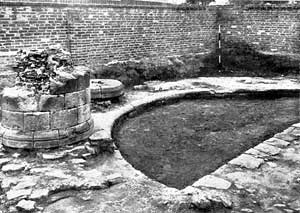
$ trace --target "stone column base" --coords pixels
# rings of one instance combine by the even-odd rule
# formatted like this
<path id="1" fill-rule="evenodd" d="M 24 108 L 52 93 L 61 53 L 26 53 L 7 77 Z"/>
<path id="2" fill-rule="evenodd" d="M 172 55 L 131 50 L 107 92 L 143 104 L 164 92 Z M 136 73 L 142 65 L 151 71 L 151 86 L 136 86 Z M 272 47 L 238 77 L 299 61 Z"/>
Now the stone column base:
<path id="1" fill-rule="evenodd" d="M 0 139 L 3 145 L 9 147 L 15 148 L 32 149 L 46 148 L 59 147 L 78 142 L 86 139 L 91 135 L 93 131 L 94 125 L 92 118 L 80 124 L 70 127 L 63 129 L 46 130 L 36 131 L 28 131 L 14 130 L 6 128 L 1 125 L 0 128 Z"/>

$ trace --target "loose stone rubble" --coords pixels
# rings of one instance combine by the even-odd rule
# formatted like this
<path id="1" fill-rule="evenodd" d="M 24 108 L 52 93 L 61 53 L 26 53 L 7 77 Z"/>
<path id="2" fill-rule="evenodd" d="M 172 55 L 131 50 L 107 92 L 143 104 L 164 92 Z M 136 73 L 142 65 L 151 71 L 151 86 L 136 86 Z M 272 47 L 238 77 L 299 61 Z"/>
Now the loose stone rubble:
<path id="1" fill-rule="evenodd" d="M 116 119 L 125 114 L 139 110 L 148 103 L 152 103 L 159 100 L 166 101 L 168 97 L 182 98 L 188 94 L 194 94 L 202 92 L 221 95 L 244 88 L 251 90 L 282 89 L 300 89 L 300 85 L 286 79 L 278 80 L 265 80 L 269 83 L 264 84 L 264 79 L 252 78 L 200 78 L 177 82 L 179 87 L 183 81 L 188 89 L 168 90 L 163 92 L 135 91 L 129 92 L 126 96 L 127 101 L 123 105 L 113 106 L 105 112 L 93 113 L 96 133 L 88 140 L 59 149 L 45 150 L 43 154 L 37 153 L 26 153 L 0 147 L 0 212 L 18 212 L 18 210 L 36 212 L 53 212 L 57 211 L 72 212 L 96 212 L 100 209 L 104 212 L 177 212 L 186 210 L 190 212 L 226 210 L 230 212 L 300 212 L 299 198 L 300 194 L 300 140 L 299 135 L 300 123 L 292 125 L 293 129 L 288 129 L 252 148 L 210 174 L 201 178 L 192 185 L 182 190 L 171 188 L 150 179 L 135 169 L 123 158 L 117 149 L 112 153 L 105 151 L 106 141 L 113 145 L 111 129 Z M 213 89 L 197 87 L 191 88 L 193 82 L 204 82 L 218 86 Z M 247 84 L 242 83 L 244 79 L 247 79 Z M 3 172 L 3 167 L 8 169 Z M 15 167 L 11 165 L 20 165 Z"/>

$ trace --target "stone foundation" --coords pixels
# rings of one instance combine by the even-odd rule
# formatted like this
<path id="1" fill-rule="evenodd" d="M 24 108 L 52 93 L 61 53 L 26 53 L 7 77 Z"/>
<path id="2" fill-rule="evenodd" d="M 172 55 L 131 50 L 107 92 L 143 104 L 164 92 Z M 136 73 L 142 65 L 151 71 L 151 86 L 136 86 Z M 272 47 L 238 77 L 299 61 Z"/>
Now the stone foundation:
<path id="1" fill-rule="evenodd" d="M 50 94 L 35 94 L 17 87 L 12 88 L 8 88 L 3 91 L 2 111 L 1 134 L 1 140 L 3 145 L 15 148 L 24 148 L 29 149 L 58 147 L 74 143 L 89 137 L 93 129 L 93 122 L 90 111 L 90 103 L 91 99 L 89 85 L 89 75 L 84 74 L 75 79 L 69 81 L 62 87 L 50 90 Z"/>

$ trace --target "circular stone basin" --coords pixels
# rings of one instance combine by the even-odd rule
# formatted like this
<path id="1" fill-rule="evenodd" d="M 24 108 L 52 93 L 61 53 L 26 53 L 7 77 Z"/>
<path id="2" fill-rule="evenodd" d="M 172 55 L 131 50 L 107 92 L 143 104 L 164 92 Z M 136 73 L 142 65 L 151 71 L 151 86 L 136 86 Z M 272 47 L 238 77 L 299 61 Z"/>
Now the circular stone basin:
<path id="1" fill-rule="evenodd" d="M 123 95 L 124 95 L 124 86 L 121 81 L 110 79 L 92 79 L 90 80 L 91 98 L 94 99 L 110 99 L 117 98 Z"/>
<path id="2" fill-rule="evenodd" d="M 146 111 L 136 117 L 127 119 L 122 125 L 116 125 L 114 131 L 117 145 L 123 157 L 137 169 L 154 179 L 169 186 L 181 189 L 191 184 L 203 176 L 209 174 L 250 148 L 253 147 L 293 124 L 299 121 L 299 98 L 287 98 L 261 99 L 232 98 L 212 99 L 186 100 L 170 105 L 163 106 Z"/>

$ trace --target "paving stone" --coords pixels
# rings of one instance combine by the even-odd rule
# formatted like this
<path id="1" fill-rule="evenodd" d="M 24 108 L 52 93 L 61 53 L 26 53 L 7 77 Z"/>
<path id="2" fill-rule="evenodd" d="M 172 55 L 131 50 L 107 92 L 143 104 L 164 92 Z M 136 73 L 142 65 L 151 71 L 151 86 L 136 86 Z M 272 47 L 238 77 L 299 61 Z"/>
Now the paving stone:
<path id="1" fill-rule="evenodd" d="M 13 189 L 9 191 L 6 194 L 7 200 L 9 200 L 24 198 L 30 195 L 32 191 L 32 189 Z"/>
<path id="2" fill-rule="evenodd" d="M 6 164 L 12 160 L 11 158 L 0 158 L 0 168 L 4 165 Z"/>
<path id="3" fill-rule="evenodd" d="M 284 212 L 289 213 L 295 213 L 295 211 L 291 209 L 285 209 L 287 208 L 283 209 Z"/>
<path id="4" fill-rule="evenodd" d="M 15 153 L 11 155 L 13 156 L 12 157 L 14 158 L 18 158 L 22 155 L 19 153 Z"/>
<path id="5" fill-rule="evenodd" d="M 274 204 L 273 206 L 277 208 L 283 208 L 287 206 L 284 204 Z"/>
<path id="6" fill-rule="evenodd" d="M 19 179 L 18 177 L 6 177 L 2 180 L 1 184 L 1 188 L 2 190 L 6 190 L 10 188 L 12 185 L 16 185 L 18 183 Z"/>
<path id="7" fill-rule="evenodd" d="M 83 155 L 82 153 L 82 158 L 86 160 L 88 160 L 92 158 L 93 156 L 93 154 L 91 153 L 84 153 Z"/>
<path id="8" fill-rule="evenodd" d="M 299 209 L 300 211 L 300 199 L 296 199 L 298 200 L 294 200 L 293 202 L 289 203 L 289 206 L 294 209 L 296 210 Z"/>
<path id="9" fill-rule="evenodd" d="M 36 185 L 39 178 L 40 177 L 34 176 L 24 176 L 19 182 L 13 189 L 23 189 L 30 188 Z"/>
<path id="10" fill-rule="evenodd" d="M 49 189 L 45 189 L 47 188 L 43 189 L 35 189 L 31 194 L 29 198 L 33 200 L 38 200 L 45 197 L 48 197 L 49 193 Z"/>
<path id="11" fill-rule="evenodd" d="M 253 148 L 259 151 L 264 152 L 270 155 L 276 155 L 280 153 L 281 149 L 277 147 L 263 143 L 262 143 L 258 145 Z"/>
<path id="12" fill-rule="evenodd" d="M 72 164 L 85 164 L 86 162 L 86 160 L 79 158 L 75 158 L 77 159 L 72 159 L 68 161 Z"/>
<path id="13" fill-rule="evenodd" d="M 294 130 L 296 128 L 292 126 L 288 128 L 281 132 L 283 134 L 288 134 Z"/>
<path id="14" fill-rule="evenodd" d="M 86 153 L 85 146 L 83 145 L 79 145 L 81 146 L 76 146 L 73 148 L 69 150 L 64 151 L 69 155 L 72 156 L 78 156 L 82 154 Z"/>
<path id="15" fill-rule="evenodd" d="M 272 162 L 267 162 L 267 165 L 273 168 L 276 168 L 278 165 L 276 163 Z"/>
<path id="16" fill-rule="evenodd" d="M 111 136 L 109 132 L 105 130 L 99 130 L 95 132 L 89 137 L 89 142 L 93 145 L 97 145 L 103 141 L 110 141 L 112 140 Z"/>
<path id="17" fill-rule="evenodd" d="M 24 130 L 24 113 L 22 112 L 16 112 L 12 111 L 2 110 L 2 122 L 1 124 L 5 127 L 15 130 Z"/>
<path id="18" fill-rule="evenodd" d="M 24 129 L 25 131 L 36 130 L 46 130 L 50 129 L 50 113 L 48 112 L 36 112 L 32 113 L 25 113 L 24 116 Z"/>
<path id="19" fill-rule="evenodd" d="M 63 170 L 59 169 L 50 169 L 50 170 L 44 173 L 44 175 L 52 177 L 54 177 L 62 179 L 69 179 L 73 177 L 70 175 L 65 174 Z"/>
<path id="20" fill-rule="evenodd" d="M 285 141 L 277 138 L 271 138 L 267 140 L 263 143 L 266 143 L 280 148 L 284 148 L 290 145 L 290 142 Z"/>
<path id="21" fill-rule="evenodd" d="M 65 106 L 64 99 L 64 95 L 42 95 L 40 96 L 39 105 L 39 111 L 45 112 L 52 111 L 59 111 L 64 109 L 64 104 Z"/>
<path id="22" fill-rule="evenodd" d="M 263 159 L 256 158 L 250 155 L 246 154 L 243 154 L 230 161 L 229 164 L 235 165 L 243 167 L 250 169 L 255 169 L 259 167 L 264 161 Z"/>
<path id="23" fill-rule="evenodd" d="M 270 155 L 264 152 L 262 152 L 256 149 L 252 148 L 248 150 L 244 153 L 247 154 L 252 155 L 258 158 L 266 158 Z"/>
<path id="24" fill-rule="evenodd" d="M 53 153 L 49 154 L 51 153 L 45 154 L 47 153 L 42 154 L 42 158 L 45 160 L 58 160 L 63 158 L 66 157 L 67 153 L 66 152 L 63 152 L 59 153 Z"/>
<path id="25" fill-rule="evenodd" d="M 66 128 L 77 125 L 78 123 L 78 108 L 72 108 L 74 109 L 69 109 L 65 110 L 57 111 L 51 113 L 51 129 L 61 129 Z"/>
<path id="26" fill-rule="evenodd" d="M 7 164 L 3 166 L 1 170 L 3 171 L 1 172 L 15 172 L 24 170 L 26 168 L 26 164 L 24 163 L 20 163 L 18 164 Z"/>
<path id="27" fill-rule="evenodd" d="M 295 162 L 300 162 L 300 156 L 298 152 L 295 152 L 297 151 L 293 148 L 289 148 L 285 150 L 286 151 L 282 153 L 283 159 Z"/>
<path id="28" fill-rule="evenodd" d="M 296 128 L 289 133 L 292 135 L 298 137 L 300 137 L 300 128 Z"/>
<path id="29" fill-rule="evenodd" d="M 244 208 L 240 210 L 242 211 L 240 212 L 249 213 L 253 213 L 254 211 L 252 209 Z"/>
<path id="30" fill-rule="evenodd" d="M 293 124 L 293 128 L 294 127 L 300 128 L 300 123 L 295 123 L 297 124 Z"/>
<path id="31" fill-rule="evenodd" d="M 17 205 L 16 204 L 17 209 L 18 209 L 22 211 L 28 212 L 32 212 L 35 208 L 36 202 L 34 201 L 28 200 L 22 199 L 24 200 L 19 201 Z"/>
<path id="32" fill-rule="evenodd" d="M 115 173 L 110 175 L 109 175 L 105 178 L 107 183 L 108 181 L 110 185 L 114 185 L 124 182 L 124 177 L 119 173 Z"/>
<path id="33" fill-rule="evenodd" d="M 232 183 L 228 181 L 221 178 L 210 175 L 207 175 L 201 178 L 192 185 L 194 187 L 207 187 L 219 189 L 226 189 L 230 188 L 231 184 Z"/>
<path id="34" fill-rule="evenodd" d="M 289 134 L 277 133 L 279 134 L 275 134 L 274 137 L 285 141 L 291 142 L 297 139 L 298 138 Z"/>

